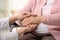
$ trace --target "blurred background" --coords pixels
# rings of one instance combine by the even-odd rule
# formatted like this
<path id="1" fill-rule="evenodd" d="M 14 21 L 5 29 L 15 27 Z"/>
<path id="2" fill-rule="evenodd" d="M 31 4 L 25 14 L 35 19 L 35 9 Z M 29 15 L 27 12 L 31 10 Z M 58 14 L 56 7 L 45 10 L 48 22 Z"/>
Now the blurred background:
<path id="1" fill-rule="evenodd" d="M 24 5 L 29 1 L 27 0 L 0 0 L 0 18 L 10 17 L 15 11 L 19 10 L 24 7 Z"/>

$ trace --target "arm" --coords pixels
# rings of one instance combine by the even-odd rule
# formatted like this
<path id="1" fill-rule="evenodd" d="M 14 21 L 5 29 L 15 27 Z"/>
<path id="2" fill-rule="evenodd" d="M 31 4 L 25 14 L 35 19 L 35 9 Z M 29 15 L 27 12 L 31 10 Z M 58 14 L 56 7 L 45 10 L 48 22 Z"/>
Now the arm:
<path id="1" fill-rule="evenodd" d="M 0 20 L 0 31 L 5 29 L 5 30 L 9 29 L 8 30 L 10 29 L 10 25 L 12 25 L 15 21 L 24 19 L 25 18 L 31 15 L 27 13 L 22 13 L 24 14 L 18 14 L 14 15 L 9 18 L 5 19 L 7 18 L 1 19 Z"/>
<path id="2" fill-rule="evenodd" d="M 57 14 L 46 15 L 48 16 L 42 16 L 30 17 L 23 20 L 22 23 L 23 25 L 27 25 L 32 23 L 36 23 L 39 24 L 40 23 L 44 23 L 49 25 L 60 26 L 60 13 L 55 13 Z"/>
<path id="3" fill-rule="evenodd" d="M 30 29 L 26 27 L 20 27 L 16 29 L 16 31 L 13 32 L 4 32 L 5 30 L 4 31 L 1 31 L 1 29 L 0 29 L 0 40 L 18 40 L 18 35 L 24 34 L 25 32 L 29 32 L 30 31 Z M 1 23 L 0 24 L 1 24 L 3 21 L 5 24 L 3 25 L 3 23 L 1 27 L 2 27 L 2 30 L 3 28 L 5 29 L 4 27 L 4 25 L 6 25 L 8 28 L 5 28 L 8 29 L 9 28 L 9 26 L 7 26 L 9 24 L 7 21 L 7 20 L 9 20 L 9 19 L 3 19 L 0 21 Z M 7 25 L 6 22 L 8 23 Z M 2 34 L 1 32 L 3 32 Z M 10 20 L 11 23 L 11 20 Z M 5 20 L 6 20 L 6 21 Z M 1 22 L 2 21 L 2 22 Z M 5 22 L 4 22 L 5 21 Z M 7 30 L 6 31 L 7 31 Z"/>
<path id="4" fill-rule="evenodd" d="M 10 31 L 9 19 L 10 18 L 3 18 L 5 19 L 0 19 L 0 40 L 18 40 L 18 34 L 16 32 L 8 32 L 3 34 L 1 33 L 8 30 L 9 31 Z"/>
<path id="5" fill-rule="evenodd" d="M 6 18 L 0 20 L 0 34 L 1 32 L 8 31 L 9 30 L 10 31 L 10 25 L 12 25 L 16 20 L 21 20 L 27 17 L 30 16 L 29 14 L 25 13 L 24 14 L 17 14 L 17 15 L 14 15 L 12 17 L 6 19 Z M 22 33 L 24 33 L 25 30 L 25 28 L 21 29 L 17 29 L 16 32 L 9 32 L 5 34 L 5 33 L 0 35 L 0 39 L 4 37 L 4 38 L 9 38 L 7 40 L 11 38 L 13 38 L 11 40 L 13 40 L 14 39 L 17 40 L 17 36 L 22 34 Z M 2 40 L 6 40 L 6 39 L 2 39 Z M 18 32 L 16 33 L 16 32 Z M 18 33 L 18 35 L 17 34 Z M 14 38 L 14 37 L 16 37 Z M 4 36 L 5 36 L 5 37 Z M 16 39 L 15 38 L 16 38 Z"/>
<path id="6" fill-rule="evenodd" d="M 57 14 L 53 14 L 46 16 L 44 16 L 44 23 L 49 25 L 53 25 L 60 26 L 60 13 L 55 13 Z"/>

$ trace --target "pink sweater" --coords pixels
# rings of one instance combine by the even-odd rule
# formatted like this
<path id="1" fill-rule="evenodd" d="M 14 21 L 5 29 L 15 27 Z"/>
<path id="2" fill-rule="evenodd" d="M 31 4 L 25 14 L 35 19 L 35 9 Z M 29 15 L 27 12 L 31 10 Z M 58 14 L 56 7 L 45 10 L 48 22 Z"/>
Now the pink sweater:
<path id="1" fill-rule="evenodd" d="M 55 1 L 52 8 L 51 13 L 51 15 L 45 16 L 44 15 L 45 19 L 45 24 L 49 25 L 48 26 L 48 30 L 49 28 L 50 33 L 52 33 L 52 34 L 55 38 L 56 40 L 60 40 L 60 0 L 55 0 Z M 34 14 L 36 14 L 40 16 L 42 15 L 41 10 L 41 8 L 45 5 L 46 1 L 47 0 L 30 0 L 22 10 L 19 11 L 22 12 L 30 12 Z"/>

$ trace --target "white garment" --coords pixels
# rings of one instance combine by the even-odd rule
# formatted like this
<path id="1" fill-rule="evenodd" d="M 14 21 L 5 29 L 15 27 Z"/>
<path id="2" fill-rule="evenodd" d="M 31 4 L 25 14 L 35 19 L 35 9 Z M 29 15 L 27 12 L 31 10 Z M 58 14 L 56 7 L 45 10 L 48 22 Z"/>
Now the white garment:
<path id="1" fill-rule="evenodd" d="M 9 18 L 3 18 L 5 19 L 0 19 L 0 40 L 18 40 L 18 35 L 16 31 L 14 32 L 10 32 L 9 20 Z"/>
<path id="2" fill-rule="evenodd" d="M 50 14 L 52 7 L 52 6 L 54 2 L 54 0 L 47 0 L 47 4 L 44 6 L 43 6 L 42 10 L 43 8 L 42 12 L 43 16 L 46 15 L 50 15 Z M 39 24 L 37 29 L 36 32 L 39 33 L 49 33 L 47 26 L 48 25 L 46 25 L 42 23 L 40 24 Z"/>

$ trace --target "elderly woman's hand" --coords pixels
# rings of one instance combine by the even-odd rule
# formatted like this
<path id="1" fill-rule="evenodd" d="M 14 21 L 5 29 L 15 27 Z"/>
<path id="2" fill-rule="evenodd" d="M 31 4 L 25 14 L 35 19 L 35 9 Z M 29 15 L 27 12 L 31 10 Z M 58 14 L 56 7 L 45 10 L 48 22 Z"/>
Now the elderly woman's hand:
<path id="1" fill-rule="evenodd" d="M 24 33 L 33 31 L 35 28 L 36 30 L 37 24 L 29 24 L 31 25 L 27 25 L 27 27 L 17 27 L 16 30 L 19 35 L 24 34 Z"/>
<path id="2" fill-rule="evenodd" d="M 30 32 L 35 30 L 36 29 L 38 25 L 36 24 L 29 24 L 31 25 L 27 25 L 27 28 Z"/>
<path id="3" fill-rule="evenodd" d="M 18 13 L 15 13 L 13 16 L 18 20 L 23 20 L 25 18 L 30 16 L 30 12 L 22 12 Z"/>
<path id="4" fill-rule="evenodd" d="M 29 25 L 30 24 L 38 24 L 42 22 L 43 21 L 43 17 L 41 16 L 37 16 L 35 17 L 30 17 L 26 18 L 22 21 L 22 25 L 25 26 Z"/>
<path id="5" fill-rule="evenodd" d="M 25 18 L 30 16 L 30 13 L 28 12 L 22 12 L 20 13 L 16 13 L 12 16 L 9 18 L 9 23 L 10 25 L 14 23 L 15 21 L 19 20 L 20 21 L 24 19 Z"/>

